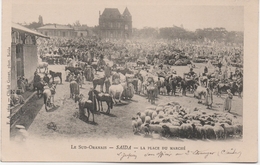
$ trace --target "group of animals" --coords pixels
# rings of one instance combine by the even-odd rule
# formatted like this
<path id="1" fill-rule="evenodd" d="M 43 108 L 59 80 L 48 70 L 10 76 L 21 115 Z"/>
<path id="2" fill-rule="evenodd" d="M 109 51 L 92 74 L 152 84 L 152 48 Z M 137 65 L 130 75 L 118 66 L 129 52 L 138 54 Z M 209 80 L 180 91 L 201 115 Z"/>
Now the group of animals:
<path id="1" fill-rule="evenodd" d="M 144 112 L 137 112 L 136 116 L 132 117 L 132 127 L 134 133 L 140 133 L 146 135 L 151 135 L 158 134 L 163 137 L 170 138 L 176 138 L 199 139 L 211 139 L 222 140 L 230 138 L 241 138 L 243 134 L 243 126 L 241 121 L 238 116 L 222 112 L 207 112 L 200 110 L 196 108 L 193 110 L 183 107 L 179 103 L 175 102 L 168 102 L 170 103 L 161 104 L 156 107 L 151 108 L 147 108 Z"/>

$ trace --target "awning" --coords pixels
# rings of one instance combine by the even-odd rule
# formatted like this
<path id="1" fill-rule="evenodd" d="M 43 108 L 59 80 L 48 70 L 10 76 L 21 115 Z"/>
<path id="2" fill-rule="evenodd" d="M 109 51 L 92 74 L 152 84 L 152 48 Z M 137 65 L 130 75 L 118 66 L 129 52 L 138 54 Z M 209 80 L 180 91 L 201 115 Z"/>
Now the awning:
<path id="1" fill-rule="evenodd" d="M 14 29 L 14 30 L 26 33 L 40 37 L 45 38 L 51 39 L 50 38 L 50 37 L 44 35 L 38 32 L 34 31 L 30 29 L 20 25 L 12 22 L 12 29 Z"/>

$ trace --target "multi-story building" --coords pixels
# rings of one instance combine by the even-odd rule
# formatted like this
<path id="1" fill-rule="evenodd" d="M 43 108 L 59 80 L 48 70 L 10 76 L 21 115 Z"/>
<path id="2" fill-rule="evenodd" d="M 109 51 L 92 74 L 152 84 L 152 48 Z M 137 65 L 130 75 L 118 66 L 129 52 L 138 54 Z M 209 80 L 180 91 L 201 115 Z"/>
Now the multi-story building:
<path id="1" fill-rule="evenodd" d="M 127 7 L 126 8 L 123 13 L 122 15 L 117 8 L 105 8 L 105 9 L 101 15 L 99 15 L 99 36 L 102 38 L 124 38 L 126 39 L 131 38 L 132 34 L 132 17 Z"/>
<path id="2" fill-rule="evenodd" d="M 75 36 L 74 29 L 72 27 L 64 25 L 52 24 L 48 24 L 50 25 L 46 25 L 38 28 L 37 31 L 47 36 L 64 37 L 73 37 Z"/>

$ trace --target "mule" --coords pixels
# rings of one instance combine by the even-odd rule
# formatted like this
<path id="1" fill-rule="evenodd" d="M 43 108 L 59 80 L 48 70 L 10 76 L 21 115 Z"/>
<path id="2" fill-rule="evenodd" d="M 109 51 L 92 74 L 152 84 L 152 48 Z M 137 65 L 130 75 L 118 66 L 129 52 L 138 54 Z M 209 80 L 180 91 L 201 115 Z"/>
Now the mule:
<path id="1" fill-rule="evenodd" d="M 93 88 L 95 89 L 97 85 L 100 85 L 101 91 L 102 92 L 103 92 L 103 88 L 106 78 L 105 76 L 100 78 L 95 78 L 93 81 Z"/>
<path id="2" fill-rule="evenodd" d="M 101 107 L 101 111 L 103 111 L 102 101 L 103 102 L 104 100 L 107 104 L 108 109 L 107 109 L 106 113 L 110 114 L 108 113 L 110 113 L 110 109 L 113 109 L 113 105 L 114 103 L 112 98 L 109 94 L 105 94 L 96 90 L 93 91 L 96 97 L 98 105 L 98 109 L 99 107 L 98 111 L 100 111 L 100 105 Z"/>
<path id="3" fill-rule="evenodd" d="M 92 113 L 93 121 L 93 123 L 95 123 L 94 116 L 94 114 L 96 110 L 94 104 L 94 102 L 92 100 L 88 99 L 82 94 L 78 95 L 76 95 L 75 98 L 75 103 L 79 102 L 78 103 L 79 107 L 79 118 L 84 120 L 85 118 L 85 109 L 87 109 L 88 116 L 87 117 L 87 121 L 89 121 L 90 112 Z M 92 92 L 91 90 L 90 92 Z"/>
<path id="4" fill-rule="evenodd" d="M 77 67 L 75 67 L 65 66 L 65 71 L 69 70 L 70 72 L 71 73 L 75 73 L 73 74 L 77 75 L 83 70 L 81 68 Z"/>
<path id="5" fill-rule="evenodd" d="M 80 94 L 80 91 L 79 84 L 74 80 L 70 82 L 70 98 L 74 98 L 73 97 Z"/>
<path id="6" fill-rule="evenodd" d="M 54 83 L 54 79 L 55 77 L 59 77 L 60 79 L 60 84 L 62 84 L 62 73 L 60 72 L 54 72 L 50 70 L 49 73 L 51 76 Z"/>

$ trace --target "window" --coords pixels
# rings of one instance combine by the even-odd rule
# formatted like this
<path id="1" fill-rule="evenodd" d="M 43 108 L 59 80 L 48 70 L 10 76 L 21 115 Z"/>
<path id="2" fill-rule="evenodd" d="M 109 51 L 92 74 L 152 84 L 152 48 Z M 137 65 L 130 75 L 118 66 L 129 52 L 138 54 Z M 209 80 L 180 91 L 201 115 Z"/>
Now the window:
<path id="1" fill-rule="evenodd" d="M 80 33 L 80 36 L 83 37 L 83 33 Z"/>
<path id="2" fill-rule="evenodd" d="M 64 31 L 63 33 L 63 37 L 65 37 L 66 33 Z"/>
<path id="3" fill-rule="evenodd" d="M 125 30 L 128 30 L 128 25 L 125 25 Z"/>
<path id="4" fill-rule="evenodd" d="M 48 32 L 45 31 L 45 35 L 48 36 Z"/>

